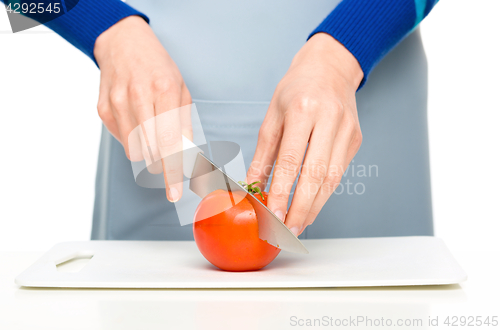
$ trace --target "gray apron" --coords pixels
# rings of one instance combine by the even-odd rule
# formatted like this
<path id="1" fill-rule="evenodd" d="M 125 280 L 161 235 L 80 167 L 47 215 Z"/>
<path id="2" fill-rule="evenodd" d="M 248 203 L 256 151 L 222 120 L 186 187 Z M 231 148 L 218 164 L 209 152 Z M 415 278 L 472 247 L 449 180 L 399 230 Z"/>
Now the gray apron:
<path id="1" fill-rule="evenodd" d="M 248 2 L 229 0 L 204 1 L 188 0 L 182 1 L 128 0 L 129 4 L 148 15 L 151 20 L 151 27 L 177 64 L 193 97 L 208 141 L 232 141 L 240 144 L 247 169 L 253 157 L 259 129 L 276 86 L 286 72 L 293 57 L 303 45 L 309 34 L 329 13 L 339 0 L 261 0 Z M 426 104 L 427 100 L 427 64 L 418 29 L 404 40 L 375 68 L 367 84 L 357 95 L 359 118 L 364 139 L 363 144 L 344 175 L 340 185 L 323 208 L 315 222 L 301 234 L 299 238 L 322 238 L 427 235 L 433 235 Z M 165 189 L 144 189 L 135 183 L 130 163 L 126 157 L 122 146 L 103 128 L 98 165 L 92 239 L 155 240 L 193 240 L 192 225 L 180 226 L 174 207 L 165 197 Z"/>

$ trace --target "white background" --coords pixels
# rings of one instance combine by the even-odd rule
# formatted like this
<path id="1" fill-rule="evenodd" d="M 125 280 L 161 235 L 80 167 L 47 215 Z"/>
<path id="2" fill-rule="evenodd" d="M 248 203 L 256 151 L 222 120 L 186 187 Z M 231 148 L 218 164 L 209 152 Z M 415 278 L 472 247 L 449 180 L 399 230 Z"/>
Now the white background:
<path id="1" fill-rule="evenodd" d="M 90 236 L 96 164 L 101 125 L 96 110 L 99 82 L 99 71 L 88 58 L 45 27 L 38 27 L 22 33 L 12 34 L 5 11 L 0 9 L 0 108 L 3 123 L 0 129 L 1 145 L 0 251 L 31 250 L 43 251 L 60 241 L 88 240 Z M 432 185 L 436 235 L 443 238 L 453 251 L 500 250 L 499 238 L 500 220 L 500 191 L 499 148 L 500 132 L 497 128 L 500 120 L 500 106 L 497 100 L 500 87 L 500 29 L 497 24 L 500 0 L 449 0 L 440 2 L 422 25 L 422 33 L 429 64 L 429 117 Z"/>

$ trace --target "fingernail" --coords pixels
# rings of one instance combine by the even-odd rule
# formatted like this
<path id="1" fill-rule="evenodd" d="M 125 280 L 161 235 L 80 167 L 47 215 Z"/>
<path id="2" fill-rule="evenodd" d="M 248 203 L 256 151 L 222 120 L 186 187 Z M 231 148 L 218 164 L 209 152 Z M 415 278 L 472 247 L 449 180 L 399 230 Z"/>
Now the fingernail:
<path id="1" fill-rule="evenodd" d="M 173 188 L 170 188 L 169 192 L 170 198 L 172 202 L 177 202 L 179 199 L 179 193 L 177 189 L 172 187 Z"/>
<path id="2" fill-rule="evenodd" d="M 282 221 L 284 221 L 284 215 L 282 211 L 278 210 L 274 212 L 277 217 Z"/>
<path id="3" fill-rule="evenodd" d="M 300 228 L 297 226 L 295 226 L 291 228 L 290 229 L 295 236 L 298 236 L 299 231 L 300 233 Z"/>

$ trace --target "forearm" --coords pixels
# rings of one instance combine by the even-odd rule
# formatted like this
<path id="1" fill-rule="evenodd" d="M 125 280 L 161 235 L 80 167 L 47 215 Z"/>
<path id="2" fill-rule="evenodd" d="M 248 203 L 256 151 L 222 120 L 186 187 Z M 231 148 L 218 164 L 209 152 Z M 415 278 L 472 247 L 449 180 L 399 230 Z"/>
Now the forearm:
<path id="1" fill-rule="evenodd" d="M 75 0 L 65 0 L 65 8 L 68 8 L 67 12 L 63 15 L 44 24 L 54 31 L 88 56 L 95 62 L 95 58 L 93 53 L 95 42 L 98 36 L 119 21 L 124 18 L 134 15 L 140 16 L 148 22 L 150 21 L 146 16 L 119 0 L 79 0 L 77 4 Z M 38 21 L 41 16 L 31 15 L 27 16 Z M 5 3 L 9 3 L 9 0 L 0 0 Z"/>
<path id="2" fill-rule="evenodd" d="M 359 87 L 360 88 L 364 85 L 371 71 L 382 58 L 409 33 L 425 18 L 438 0 L 343 0 L 311 34 L 309 38 L 315 34 L 321 32 L 329 34 L 345 46 L 358 61 L 364 73 L 364 77 Z"/>

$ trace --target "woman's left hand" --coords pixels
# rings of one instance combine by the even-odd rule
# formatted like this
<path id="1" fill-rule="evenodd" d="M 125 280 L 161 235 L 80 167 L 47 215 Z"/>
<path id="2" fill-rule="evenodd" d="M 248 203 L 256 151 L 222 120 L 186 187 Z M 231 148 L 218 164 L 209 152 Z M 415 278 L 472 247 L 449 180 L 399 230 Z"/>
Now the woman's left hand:
<path id="1" fill-rule="evenodd" d="M 363 73 L 357 60 L 345 47 L 328 34 L 319 33 L 311 37 L 296 55 L 287 73 L 277 86 L 259 133 L 256 151 L 247 175 L 247 182 L 261 181 L 264 188 L 270 173 L 276 159 L 269 195 L 268 206 L 298 237 L 307 225 L 312 224 L 321 209 L 340 182 L 342 175 L 361 145 L 362 137 L 356 107 L 355 93 L 363 77 Z M 289 193 L 300 170 L 300 175 L 289 212 L 287 213 Z"/>

